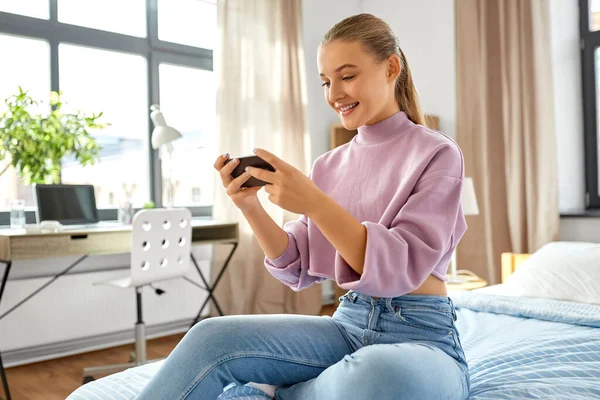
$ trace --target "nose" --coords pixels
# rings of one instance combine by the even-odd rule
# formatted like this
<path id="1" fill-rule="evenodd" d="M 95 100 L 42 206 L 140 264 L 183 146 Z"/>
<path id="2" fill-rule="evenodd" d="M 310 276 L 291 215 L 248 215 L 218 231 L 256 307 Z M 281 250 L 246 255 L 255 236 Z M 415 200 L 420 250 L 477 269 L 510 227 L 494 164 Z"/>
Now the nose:
<path id="1" fill-rule="evenodd" d="M 329 94 L 328 92 L 329 100 L 331 103 L 335 103 L 339 100 L 346 96 L 345 95 L 340 85 L 335 84 L 331 83 L 329 89 Z"/>

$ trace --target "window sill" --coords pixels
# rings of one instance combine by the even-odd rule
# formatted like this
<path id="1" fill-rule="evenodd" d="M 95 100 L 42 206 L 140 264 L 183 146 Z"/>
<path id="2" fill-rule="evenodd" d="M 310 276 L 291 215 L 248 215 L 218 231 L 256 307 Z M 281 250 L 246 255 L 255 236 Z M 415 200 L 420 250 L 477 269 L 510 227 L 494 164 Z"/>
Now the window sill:
<path id="1" fill-rule="evenodd" d="M 566 211 L 560 212 L 560 218 L 563 219 L 586 218 L 600 218 L 600 209 L 586 209 L 584 210 L 580 210 Z"/>

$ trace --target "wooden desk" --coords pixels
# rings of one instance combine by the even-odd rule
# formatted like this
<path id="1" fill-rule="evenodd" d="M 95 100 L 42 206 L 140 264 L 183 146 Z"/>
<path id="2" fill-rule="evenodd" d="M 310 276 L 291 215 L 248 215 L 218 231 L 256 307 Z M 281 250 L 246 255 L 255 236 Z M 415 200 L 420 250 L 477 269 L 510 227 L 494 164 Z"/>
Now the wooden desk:
<path id="1" fill-rule="evenodd" d="M 28 232 L 24 229 L 0 229 L 0 261 L 8 262 L 56 257 L 90 255 L 101 255 L 127 253 L 131 251 L 131 225 L 105 225 L 100 224 L 96 227 L 90 227 L 78 229 L 71 229 L 58 232 L 34 233 Z M 238 223 L 219 223 L 211 220 L 192 219 L 192 245 L 204 244 L 237 243 L 238 239 Z"/>
<path id="2" fill-rule="evenodd" d="M 57 274 L 53 275 L 46 275 L 51 279 L 1 315 L 0 320 L 5 317 L 51 284 L 57 279 L 69 272 L 89 256 L 128 253 L 131 249 L 131 225 L 107 224 L 100 223 L 96 226 L 77 229 L 71 229 L 55 232 L 33 232 L 22 229 L 0 228 L 0 263 L 6 264 L 0 287 L 0 303 L 9 277 L 12 261 L 33 260 L 55 257 L 78 256 L 77 260 Z M 202 305 L 192 325 L 200 320 L 202 311 L 211 299 L 219 314 L 223 314 L 214 296 L 213 292 L 226 269 L 237 246 L 239 237 L 238 223 L 223 223 L 205 219 L 192 219 L 192 245 L 209 244 L 229 244 L 233 245 L 232 249 L 213 283 L 209 283 L 202 273 L 195 258 L 192 253 L 191 260 L 203 282 L 204 287 L 184 277 L 189 282 L 208 292 L 208 297 Z M 5 394 L 7 400 L 11 398 L 0 353 L 0 372 Z"/>

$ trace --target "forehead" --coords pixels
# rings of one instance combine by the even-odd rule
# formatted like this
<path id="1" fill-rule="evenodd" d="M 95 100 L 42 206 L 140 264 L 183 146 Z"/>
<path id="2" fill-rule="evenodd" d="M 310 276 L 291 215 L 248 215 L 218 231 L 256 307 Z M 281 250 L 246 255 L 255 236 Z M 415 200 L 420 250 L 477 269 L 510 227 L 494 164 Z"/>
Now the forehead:
<path id="1" fill-rule="evenodd" d="M 371 56 L 365 52 L 360 42 L 356 41 L 349 42 L 339 41 L 333 41 L 333 42 L 320 46 L 317 55 L 317 61 L 319 72 L 328 75 L 334 74 L 336 69 L 340 66 L 347 64 L 363 67 L 367 64 L 372 64 L 373 60 Z"/>

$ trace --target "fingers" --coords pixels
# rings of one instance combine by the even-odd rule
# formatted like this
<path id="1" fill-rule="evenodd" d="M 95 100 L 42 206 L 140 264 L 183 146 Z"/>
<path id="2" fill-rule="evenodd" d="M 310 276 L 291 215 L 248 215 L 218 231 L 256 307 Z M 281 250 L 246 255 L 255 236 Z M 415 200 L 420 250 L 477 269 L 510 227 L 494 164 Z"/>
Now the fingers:
<path id="1" fill-rule="evenodd" d="M 258 149 L 254 149 L 254 152 L 257 156 L 266 161 L 270 164 L 277 170 L 284 168 L 285 170 L 286 165 L 289 165 L 273 154 L 265 150 L 256 148 Z"/>
<path id="2" fill-rule="evenodd" d="M 231 181 L 227 187 L 227 194 L 231 196 L 232 195 L 240 190 L 242 186 L 250 177 L 250 175 L 246 173 L 244 173 L 239 176 Z"/>
<path id="3" fill-rule="evenodd" d="M 217 158 L 213 166 L 218 172 L 225 164 L 225 163 L 229 158 L 229 153 L 225 153 Z"/>
<path id="4" fill-rule="evenodd" d="M 233 178 L 231 174 L 237 165 L 238 165 L 239 161 L 238 159 L 233 159 L 228 163 L 220 168 L 219 173 L 223 182 L 223 183 L 226 188 L 230 185 L 233 180 Z"/>
<path id="5" fill-rule="evenodd" d="M 278 178 L 277 173 L 262 169 L 263 168 L 248 167 L 247 166 L 246 171 L 249 175 L 268 183 L 275 183 L 278 181 L 277 176 Z"/>

